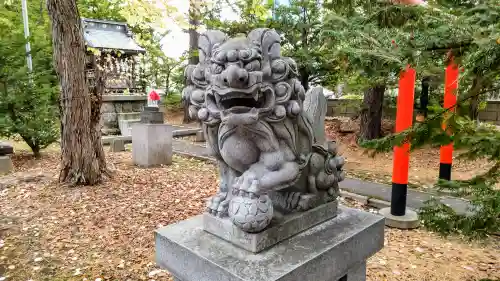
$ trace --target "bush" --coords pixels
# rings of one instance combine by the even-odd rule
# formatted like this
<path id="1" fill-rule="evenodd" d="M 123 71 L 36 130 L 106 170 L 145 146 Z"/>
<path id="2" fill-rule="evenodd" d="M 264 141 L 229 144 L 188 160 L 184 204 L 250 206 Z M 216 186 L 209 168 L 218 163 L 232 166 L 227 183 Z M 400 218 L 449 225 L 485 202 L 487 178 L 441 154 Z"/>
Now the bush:
<path id="1" fill-rule="evenodd" d="M 182 109 L 182 104 L 181 100 L 182 98 L 181 94 L 172 92 L 169 93 L 163 97 L 163 103 L 167 109 L 175 110 Z"/>
<path id="2" fill-rule="evenodd" d="M 40 156 L 40 150 L 54 142 L 59 138 L 58 127 L 58 81 L 52 66 L 52 54 L 50 36 L 50 30 L 48 25 L 33 25 L 33 35 L 30 39 L 32 46 L 33 73 L 29 73 L 26 63 L 25 39 L 22 26 L 12 19 L 18 19 L 19 13 L 17 6 L 1 6 L 0 15 L 4 20 L 0 22 L 0 136 L 9 137 L 19 135 L 30 146 L 36 158 Z"/>
<path id="3" fill-rule="evenodd" d="M 0 112 L 5 112 L 0 117 L 0 135 L 10 137 L 18 134 L 30 147 L 36 157 L 40 157 L 40 150 L 55 142 L 59 137 L 58 124 L 58 109 L 54 90 L 49 86 L 43 82 L 44 78 L 36 77 L 31 85 L 27 78 L 13 82 L 8 86 L 0 87 Z"/>

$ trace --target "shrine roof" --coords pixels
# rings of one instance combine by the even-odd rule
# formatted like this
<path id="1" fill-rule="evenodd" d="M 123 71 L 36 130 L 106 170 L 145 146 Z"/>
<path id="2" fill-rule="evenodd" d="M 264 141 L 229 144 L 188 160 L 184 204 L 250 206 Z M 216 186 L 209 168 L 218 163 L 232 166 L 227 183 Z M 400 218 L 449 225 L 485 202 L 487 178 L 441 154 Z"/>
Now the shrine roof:
<path id="1" fill-rule="evenodd" d="M 138 43 L 133 38 L 133 34 L 125 22 L 117 22 L 111 21 L 82 18 L 84 33 L 84 38 L 87 45 L 94 48 L 101 49 L 113 49 L 122 51 L 126 53 L 145 53 L 145 49 L 138 45 Z"/>

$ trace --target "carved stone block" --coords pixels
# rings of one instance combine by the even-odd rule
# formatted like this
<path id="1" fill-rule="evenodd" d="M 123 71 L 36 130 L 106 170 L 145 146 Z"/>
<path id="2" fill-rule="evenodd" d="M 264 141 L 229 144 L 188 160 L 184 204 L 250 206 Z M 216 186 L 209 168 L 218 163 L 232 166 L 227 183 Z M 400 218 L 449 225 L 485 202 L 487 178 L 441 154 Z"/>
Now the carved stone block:
<path id="1" fill-rule="evenodd" d="M 144 111 L 141 112 L 140 117 L 141 123 L 150 124 L 163 124 L 164 122 L 164 116 L 163 112 L 159 111 L 159 108 L 155 107 L 144 107 Z"/>
<path id="2" fill-rule="evenodd" d="M 337 213 L 337 201 L 333 201 L 305 212 L 297 212 L 274 218 L 266 229 L 258 233 L 248 233 L 238 228 L 227 218 L 221 218 L 205 213 L 203 217 L 203 226 L 204 230 L 214 235 L 248 251 L 256 253 L 266 249 L 288 238 L 312 227 L 318 224 L 335 217 Z"/>
<path id="3" fill-rule="evenodd" d="M 159 229 L 156 233 L 156 261 L 162 268 L 166 269 L 179 280 L 186 281 L 335 281 L 343 280 L 352 281 L 364 281 L 366 272 L 365 264 L 367 259 L 381 249 L 384 243 L 384 220 L 381 216 L 340 206 L 338 216 L 281 242 L 266 250 L 256 254 L 237 247 L 203 230 L 202 225 L 203 217 L 199 216 Z"/>
<path id="4" fill-rule="evenodd" d="M 170 125 L 162 124 L 147 124 L 137 123 L 132 125 L 132 153 L 133 163 L 142 167 L 149 167 L 161 165 L 168 165 L 172 163 L 173 150 L 172 145 L 172 139 L 173 129 Z"/>
<path id="5" fill-rule="evenodd" d="M 113 139 L 110 144 L 110 152 L 120 152 L 125 151 L 125 143 L 123 139 Z"/>
<path id="6" fill-rule="evenodd" d="M 0 175 L 3 174 L 11 172 L 13 169 L 13 164 L 11 159 L 9 155 L 4 155 L 6 156 L 0 156 Z"/>
<path id="7" fill-rule="evenodd" d="M 13 146 L 5 142 L 0 142 L 0 156 L 9 155 L 9 154 L 13 154 L 14 152 Z"/>

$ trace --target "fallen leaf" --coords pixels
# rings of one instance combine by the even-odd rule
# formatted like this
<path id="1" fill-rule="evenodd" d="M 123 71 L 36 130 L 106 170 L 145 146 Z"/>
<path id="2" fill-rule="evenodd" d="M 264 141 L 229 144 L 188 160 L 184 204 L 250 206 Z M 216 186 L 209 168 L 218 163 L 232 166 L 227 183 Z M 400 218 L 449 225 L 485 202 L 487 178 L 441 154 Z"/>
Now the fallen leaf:
<path id="1" fill-rule="evenodd" d="M 76 276 L 78 276 L 82 274 L 81 269 L 79 268 L 77 268 L 74 273 L 73 275 Z"/>

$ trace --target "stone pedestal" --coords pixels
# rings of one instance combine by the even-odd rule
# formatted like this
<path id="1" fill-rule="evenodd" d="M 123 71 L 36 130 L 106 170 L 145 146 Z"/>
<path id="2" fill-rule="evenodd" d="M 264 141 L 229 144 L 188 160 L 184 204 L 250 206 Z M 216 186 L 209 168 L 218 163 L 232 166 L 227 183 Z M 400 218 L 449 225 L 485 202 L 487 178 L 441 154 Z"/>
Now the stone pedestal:
<path id="1" fill-rule="evenodd" d="M 0 142 L 0 174 L 10 173 L 13 169 L 13 164 L 10 155 L 14 153 L 14 151 L 13 147 L 9 144 L 5 142 Z"/>
<path id="2" fill-rule="evenodd" d="M 151 124 L 163 124 L 164 122 L 164 116 L 163 112 L 159 111 L 159 107 L 144 107 L 144 111 L 141 112 L 140 117 L 140 123 Z"/>
<path id="3" fill-rule="evenodd" d="M 132 156 L 134 164 L 143 167 L 149 167 L 161 165 L 168 165 L 172 163 L 172 157 L 173 153 L 172 144 L 172 137 L 173 129 L 170 125 L 164 124 L 149 124 L 137 123 L 132 125 Z"/>
<path id="4" fill-rule="evenodd" d="M 197 142 L 205 142 L 206 140 L 204 132 L 200 130 L 201 131 L 197 131 L 196 133 L 195 140 Z"/>
<path id="5" fill-rule="evenodd" d="M 8 143 L 0 141 L 0 156 L 4 156 L 6 155 L 13 154 L 14 152 L 13 146 Z"/>
<path id="6" fill-rule="evenodd" d="M 111 141 L 110 146 L 110 152 L 120 152 L 125 151 L 125 143 L 123 139 L 115 139 Z"/>
<path id="7" fill-rule="evenodd" d="M 275 216 L 271 222 L 271 224 L 262 231 L 258 233 L 248 233 L 243 231 L 234 225 L 229 218 L 220 218 L 207 213 L 203 214 L 203 229 L 208 232 L 239 247 L 251 252 L 256 253 L 260 252 L 284 240 L 323 222 L 333 218 L 337 215 L 338 207 L 337 201 L 333 201 L 304 212 L 295 212 L 290 214 Z"/>
<path id="8" fill-rule="evenodd" d="M 366 260 L 382 248 L 384 243 L 384 218 L 370 213 L 344 207 L 339 207 L 337 217 L 325 221 L 258 253 L 252 253 L 203 230 L 203 215 L 198 216 L 157 230 L 156 235 L 156 260 L 159 265 L 170 272 L 175 276 L 174 280 L 183 281 L 359 281 L 366 280 Z"/>
<path id="9" fill-rule="evenodd" d="M 3 155 L 5 156 L 0 156 L 0 175 L 3 174 L 5 174 L 11 172 L 13 169 L 13 164 L 11 159 L 9 155 Z"/>

